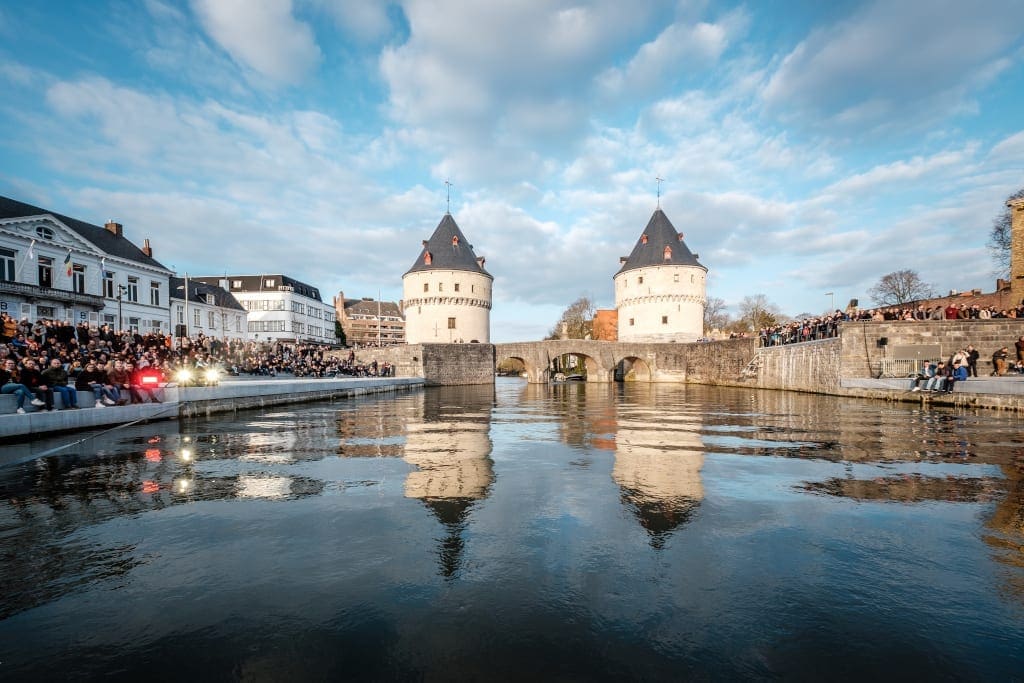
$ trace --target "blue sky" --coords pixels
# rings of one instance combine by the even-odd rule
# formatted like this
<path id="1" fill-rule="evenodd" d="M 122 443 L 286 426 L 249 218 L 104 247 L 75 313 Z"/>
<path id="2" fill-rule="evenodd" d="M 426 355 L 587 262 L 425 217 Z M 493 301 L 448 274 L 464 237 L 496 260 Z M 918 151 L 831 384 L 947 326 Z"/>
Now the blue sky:
<path id="1" fill-rule="evenodd" d="M 661 206 L 709 271 L 709 295 L 735 305 L 746 295 L 764 294 L 786 314 L 821 313 L 831 302 L 859 298 L 885 273 L 911 267 L 939 290 L 994 287 L 994 265 L 984 244 L 1005 197 L 1024 186 L 1024 2 L 731 2 L 406 0 L 392 3 L 363 0 L 135 0 L 30 3 L 0 0 L 0 193 L 99 224 L 113 217 L 136 244 L 148 237 L 162 263 L 192 274 L 284 272 L 332 293 L 400 299 L 402 277 L 445 211 L 445 179 L 453 183 L 451 212 L 495 278 L 492 341 L 535 340 L 551 329 L 564 307 L 583 294 L 610 308 L 619 256 L 628 254 L 656 206 L 656 176 L 663 177 Z"/>

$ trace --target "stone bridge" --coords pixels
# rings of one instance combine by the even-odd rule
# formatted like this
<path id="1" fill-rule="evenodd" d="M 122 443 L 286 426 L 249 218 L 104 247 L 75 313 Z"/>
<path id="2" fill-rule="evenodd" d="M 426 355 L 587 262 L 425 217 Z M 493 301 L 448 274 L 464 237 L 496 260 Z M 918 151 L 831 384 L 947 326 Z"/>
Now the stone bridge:
<path id="1" fill-rule="evenodd" d="M 653 382 L 685 382 L 687 362 L 686 358 L 689 345 L 666 343 L 634 343 L 568 339 L 531 342 L 505 343 L 495 344 L 495 363 L 499 364 L 508 359 L 515 359 L 523 363 L 529 383 L 545 383 L 551 380 L 552 360 L 565 354 L 572 354 L 585 362 L 587 382 L 606 382 L 631 380 Z"/>

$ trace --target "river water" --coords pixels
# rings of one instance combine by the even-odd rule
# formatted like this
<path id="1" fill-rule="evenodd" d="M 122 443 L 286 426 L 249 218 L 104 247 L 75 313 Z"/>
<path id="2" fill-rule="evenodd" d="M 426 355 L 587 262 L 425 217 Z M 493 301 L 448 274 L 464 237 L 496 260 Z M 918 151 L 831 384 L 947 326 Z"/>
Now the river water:
<path id="1" fill-rule="evenodd" d="M 868 678 L 1020 680 L 1024 672 L 1024 441 L 1020 417 L 996 412 L 957 412 L 793 393 L 678 385 L 530 385 L 500 378 L 495 386 L 444 388 L 120 429 L 38 458 L 80 435 L 0 449 L 0 680 L 538 680 L 823 679 Z"/>

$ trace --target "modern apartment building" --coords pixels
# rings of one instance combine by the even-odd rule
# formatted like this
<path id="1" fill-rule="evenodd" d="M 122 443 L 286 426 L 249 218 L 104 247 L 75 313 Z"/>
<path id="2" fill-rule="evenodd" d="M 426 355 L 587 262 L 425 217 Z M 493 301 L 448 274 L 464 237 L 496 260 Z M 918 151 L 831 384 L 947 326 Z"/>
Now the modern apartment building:
<path id="1" fill-rule="evenodd" d="M 282 274 L 202 276 L 193 279 L 208 284 L 222 287 L 230 293 L 247 312 L 247 339 L 253 341 L 279 341 L 293 343 L 337 343 L 335 332 L 335 310 L 331 304 L 324 304 L 317 288 Z"/>
<path id="2" fill-rule="evenodd" d="M 248 324 L 247 311 L 224 286 L 211 285 L 191 278 L 171 277 L 170 282 L 170 297 L 171 317 L 174 335 L 178 337 L 186 336 L 196 337 L 199 333 L 224 340 L 248 340 Z"/>
<path id="3" fill-rule="evenodd" d="M 398 303 L 381 301 L 370 298 L 346 299 L 343 292 L 339 292 L 334 301 L 336 315 L 345 333 L 346 343 L 352 346 L 386 346 L 405 343 L 405 319 Z"/>

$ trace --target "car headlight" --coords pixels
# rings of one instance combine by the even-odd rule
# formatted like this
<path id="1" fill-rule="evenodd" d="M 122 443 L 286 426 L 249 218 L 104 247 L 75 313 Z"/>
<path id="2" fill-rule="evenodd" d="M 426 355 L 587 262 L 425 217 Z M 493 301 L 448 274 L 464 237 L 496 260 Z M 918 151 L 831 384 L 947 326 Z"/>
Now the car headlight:
<path id="1" fill-rule="evenodd" d="M 214 369 L 207 369 L 204 373 L 204 377 L 207 383 L 215 383 L 219 381 L 220 374 L 218 370 Z"/>
<path id="2" fill-rule="evenodd" d="M 188 369 L 183 369 L 176 371 L 175 378 L 178 383 L 186 383 L 192 380 L 192 372 Z"/>

